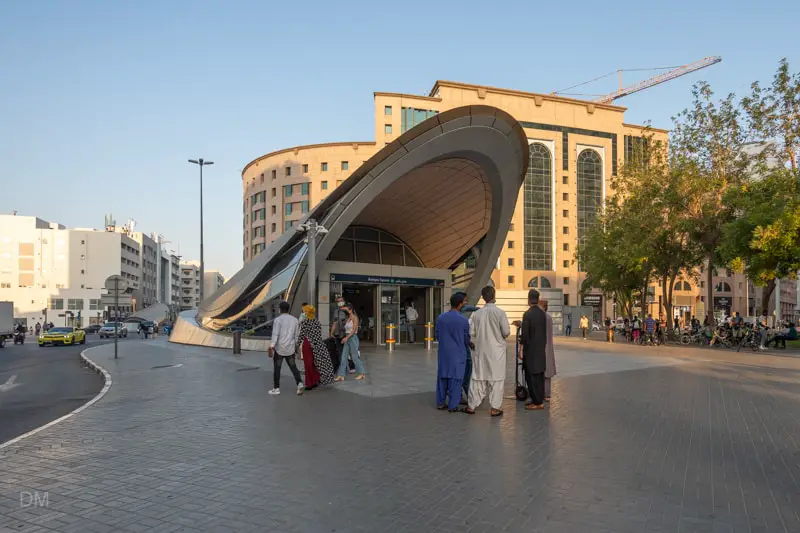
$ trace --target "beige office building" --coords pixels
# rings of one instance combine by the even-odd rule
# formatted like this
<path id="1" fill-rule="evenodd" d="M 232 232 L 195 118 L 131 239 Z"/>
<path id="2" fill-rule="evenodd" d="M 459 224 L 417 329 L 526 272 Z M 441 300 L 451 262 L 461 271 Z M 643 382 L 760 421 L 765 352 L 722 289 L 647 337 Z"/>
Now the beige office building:
<path id="1" fill-rule="evenodd" d="M 307 212 L 324 198 L 366 160 L 404 132 L 442 111 L 466 105 L 489 105 L 508 112 L 523 125 L 530 147 L 529 169 L 518 198 L 510 230 L 492 279 L 502 298 L 518 301 L 529 287 L 563 289 L 564 305 L 581 305 L 578 292 L 584 277 L 573 260 L 576 247 L 607 195 L 612 193 L 610 183 L 643 133 L 643 127 L 624 123 L 624 107 L 556 96 L 443 81 L 437 81 L 427 96 L 380 92 L 374 93 L 375 119 L 375 141 L 319 144 L 289 148 L 264 155 L 247 164 L 242 173 L 243 199 L 243 259 L 246 264 L 284 232 L 290 231 Z M 585 301 L 596 305 L 600 315 L 608 303 L 596 296 Z M 653 135 L 666 141 L 666 130 L 650 129 Z"/>

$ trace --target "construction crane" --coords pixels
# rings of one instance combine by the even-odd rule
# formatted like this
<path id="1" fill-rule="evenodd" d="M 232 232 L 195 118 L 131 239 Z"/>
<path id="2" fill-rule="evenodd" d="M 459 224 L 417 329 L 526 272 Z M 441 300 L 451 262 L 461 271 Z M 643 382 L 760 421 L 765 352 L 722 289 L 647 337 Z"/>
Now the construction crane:
<path id="1" fill-rule="evenodd" d="M 710 56 L 701 60 L 688 64 L 672 68 L 668 71 L 626 87 L 622 87 L 622 69 L 617 71 L 620 88 L 615 92 L 597 97 L 593 102 L 607 104 L 615 100 L 676 78 L 721 62 L 722 58 L 718 56 Z M 614 74 L 613 72 L 553 93 L 556 94 L 590 83 Z M 654 70 L 652 69 L 629 69 L 632 70 Z"/>

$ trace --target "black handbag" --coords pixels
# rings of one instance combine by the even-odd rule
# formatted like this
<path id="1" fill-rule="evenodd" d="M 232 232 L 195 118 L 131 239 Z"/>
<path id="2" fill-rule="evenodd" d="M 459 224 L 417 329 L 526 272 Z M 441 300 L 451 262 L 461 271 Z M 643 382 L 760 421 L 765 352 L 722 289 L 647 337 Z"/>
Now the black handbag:
<path id="1" fill-rule="evenodd" d="M 525 375 L 524 362 L 520 360 L 519 356 L 520 354 L 520 330 L 518 327 L 516 335 L 516 346 L 515 355 L 516 361 L 515 384 L 515 396 L 518 401 L 525 401 L 528 397 L 528 391 L 526 386 Z M 520 374 L 522 374 L 522 379 L 520 379 Z"/>

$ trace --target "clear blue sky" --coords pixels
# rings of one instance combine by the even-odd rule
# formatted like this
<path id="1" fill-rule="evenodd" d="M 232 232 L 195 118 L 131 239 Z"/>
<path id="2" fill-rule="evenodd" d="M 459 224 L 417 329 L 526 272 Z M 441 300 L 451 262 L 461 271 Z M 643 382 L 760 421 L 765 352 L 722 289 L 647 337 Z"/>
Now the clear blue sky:
<path id="1" fill-rule="evenodd" d="M 722 55 L 723 63 L 619 101 L 629 108 L 625 121 L 670 128 L 672 116 L 689 104 L 691 84 L 704 78 L 720 93 L 745 93 L 753 80 L 770 81 L 780 57 L 788 57 L 794 71 L 800 70 L 800 47 L 797 43 L 800 4 L 795 0 L 764 2 L 687 1 L 630 3 L 508 1 L 341 2 L 211 1 L 8 0 L 0 4 L 0 212 L 17 211 L 72 226 L 102 227 L 104 213 L 113 213 L 119 223 L 133 216 L 142 231 L 158 231 L 180 244 L 179 253 L 192 260 L 199 255 L 197 168 L 185 160 L 202 156 L 217 163 L 206 172 L 206 265 L 230 276 L 241 266 L 241 170 L 248 161 L 275 149 L 328 141 L 373 140 L 373 90 L 426 94 L 437 78 L 540 92 L 554 91 L 619 68 L 655 67 L 687 63 L 709 55 Z M 615 76 L 584 90 L 600 93 L 615 89 Z M 628 74 L 630 83 L 651 73 Z"/>

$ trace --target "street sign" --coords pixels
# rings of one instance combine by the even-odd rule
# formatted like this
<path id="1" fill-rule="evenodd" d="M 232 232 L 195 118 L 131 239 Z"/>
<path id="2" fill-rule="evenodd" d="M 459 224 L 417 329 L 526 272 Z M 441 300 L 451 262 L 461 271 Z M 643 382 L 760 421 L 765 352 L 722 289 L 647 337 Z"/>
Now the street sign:
<path id="1" fill-rule="evenodd" d="M 104 307 L 127 306 L 132 306 L 132 296 L 129 294 L 120 294 L 116 296 L 113 294 L 102 294 L 101 297 L 101 305 Z"/>
<path id="2" fill-rule="evenodd" d="M 114 291 L 123 292 L 127 289 L 129 285 L 128 281 L 123 277 L 119 275 L 113 275 L 108 277 L 105 281 L 105 288 L 112 292 Z"/>

